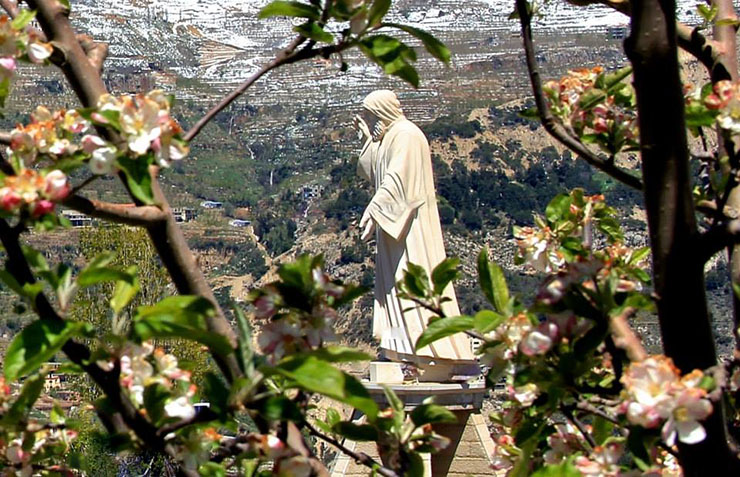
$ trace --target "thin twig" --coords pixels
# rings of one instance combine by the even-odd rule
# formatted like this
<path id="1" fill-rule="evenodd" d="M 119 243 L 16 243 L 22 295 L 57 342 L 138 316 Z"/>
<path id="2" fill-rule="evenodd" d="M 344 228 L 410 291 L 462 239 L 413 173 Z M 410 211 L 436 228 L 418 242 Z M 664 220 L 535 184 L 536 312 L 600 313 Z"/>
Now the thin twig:
<path id="1" fill-rule="evenodd" d="M 303 425 L 308 429 L 310 434 L 329 443 L 344 453 L 352 458 L 357 462 L 365 466 L 374 470 L 380 475 L 387 477 L 399 477 L 396 472 L 383 466 L 366 454 L 361 452 L 359 453 L 353 451 L 349 449 L 337 440 L 330 436 L 324 434 L 319 431 L 306 420 Z"/>
<path id="2" fill-rule="evenodd" d="M 266 64 L 246 80 L 211 109 L 191 128 L 187 132 L 184 136 L 185 141 L 191 141 L 217 114 L 228 106 L 264 75 L 270 71 L 284 64 L 301 44 L 306 40 L 303 36 L 299 35 L 273 59 Z"/>
<path id="3" fill-rule="evenodd" d="M 641 361 L 647 358 L 648 354 L 643 346 L 641 341 L 629 325 L 628 318 L 636 311 L 630 307 L 626 307 L 619 315 L 609 317 L 609 329 L 613 339 L 615 346 L 624 350 L 631 361 Z"/>
<path id="4" fill-rule="evenodd" d="M 318 57 L 327 58 L 336 53 L 340 53 L 354 45 L 353 42 L 343 40 L 339 43 L 319 48 L 314 48 L 315 41 L 310 42 L 298 51 L 298 49 L 307 39 L 299 34 L 287 47 L 282 50 L 270 61 L 224 98 L 191 127 L 183 137 L 186 141 L 190 141 L 220 112 L 240 96 L 259 79 L 270 71 L 282 66 L 308 59 Z"/>
<path id="5" fill-rule="evenodd" d="M 566 417 L 579 431 L 592 448 L 592 449 L 598 446 L 590 432 L 588 432 L 584 425 L 580 421 L 576 416 L 571 407 L 561 405 L 560 408 L 563 413 Z"/>
<path id="6" fill-rule="evenodd" d="M 586 401 L 579 401 L 576 405 L 577 409 L 600 417 L 614 424 L 620 424 L 618 419 L 614 416 L 611 415 Z"/>

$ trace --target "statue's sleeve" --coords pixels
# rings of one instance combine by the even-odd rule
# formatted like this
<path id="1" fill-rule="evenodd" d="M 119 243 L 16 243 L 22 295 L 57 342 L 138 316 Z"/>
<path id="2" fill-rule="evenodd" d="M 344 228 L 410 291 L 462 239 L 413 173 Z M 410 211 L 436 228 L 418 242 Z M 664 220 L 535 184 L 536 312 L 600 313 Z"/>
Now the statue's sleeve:
<path id="1" fill-rule="evenodd" d="M 378 226 L 386 233 L 398 242 L 404 238 L 408 230 L 408 226 L 425 199 L 419 192 L 418 184 L 421 178 L 423 155 L 427 149 L 425 145 L 426 140 L 421 133 L 413 130 L 403 130 L 389 137 L 388 152 L 384 155 L 388 161 L 384 169 L 381 183 L 369 204 L 367 210 Z"/>
<path id="2" fill-rule="evenodd" d="M 378 143 L 371 140 L 371 138 L 368 138 L 362 148 L 357 165 L 357 172 L 358 176 L 372 183 L 374 182 L 373 166 L 373 162 L 378 149 Z"/>

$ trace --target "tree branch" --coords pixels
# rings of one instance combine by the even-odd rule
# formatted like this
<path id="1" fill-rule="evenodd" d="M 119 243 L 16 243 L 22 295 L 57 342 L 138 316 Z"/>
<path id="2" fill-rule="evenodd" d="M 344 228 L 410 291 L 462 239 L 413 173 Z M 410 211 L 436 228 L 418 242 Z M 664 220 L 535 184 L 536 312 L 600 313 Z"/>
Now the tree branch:
<path id="1" fill-rule="evenodd" d="M 183 294 L 196 294 L 209 300 L 214 306 L 216 313 L 206 318 L 209 330 L 217 332 L 228 339 L 235 350 L 238 343 L 235 334 L 214 296 L 194 258 L 180 229 L 172 216 L 169 205 L 160 188 L 156 176 L 157 169 L 152 167 L 152 187 L 156 200 L 165 216 L 165 220 L 149 223 L 146 227 L 152 241 L 179 292 Z M 99 97 L 107 92 L 98 70 L 92 63 L 83 49 L 62 5 L 57 0 L 28 0 L 29 6 L 37 11 L 37 19 L 49 40 L 53 42 L 62 55 L 53 58 L 64 74 L 82 103 L 86 107 L 95 107 Z M 234 353 L 224 358 L 214 355 L 215 360 L 230 382 L 242 374 Z M 115 144 L 120 140 L 109 131 L 103 131 Z"/>
<path id="2" fill-rule="evenodd" d="M 622 349 L 626 352 L 629 359 L 634 362 L 643 360 L 647 358 L 648 354 L 644 348 L 640 339 L 634 332 L 628 322 L 628 318 L 636 311 L 632 308 L 628 307 L 622 313 L 609 317 L 609 329 L 613 339 L 615 346 Z"/>
<path id="3" fill-rule="evenodd" d="M 89 216 L 114 222 L 128 225 L 145 227 L 158 222 L 162 222 L 166 220 L 166 215 L 159 207 L 153 206 L 135 206 L 132 204 L 118 204 L 89 199 L 77 195 L 73 195 L 64 200 L 64 205 Z"/>
<path id="4" fill-rule="evenodd" d="M 698 237 L 694 249 L 698 255 L 698 259 L 703 265 L 717 253 L 729 246 L 740 243 L 740 219 L 734 219 L 716 224 Z"/>
<path id="5" fill-rule="evenodd" d="M 269 62 L 251 76 L 207 112 L 194 126 L 190 128 L 184 136 L 185 141 L 190 141 L 201 132 L 201 131 L 218 113 L 224 109 L 242 94 L 258 80 L 268 72 L 281 66 L 291 64 L 303 60 L 318 57 L 328 58 L 331 54 L 340 52 L 352 46 L 352 43 L 342 42 L 338 44 L 320 48 L 313 48 L 315 42 L 309 42 L 303 49 L 295 50 L 306 41 L 305 37 L 298 35 L 287 47 L 282 50 Z"/>
<path id="6" fill-rule="evenodd" d="M 357 462 L 371 469 L 373 469 L 380 475 L 387 477 L 399 477 L 396 472 L 383 466 L 366 454 L 361 452 L 359 453 L 353 451 L 349 449 L 340 442 L 332 437 L 324 434 L 319 431 L 307 421 L 303 422 L 310 434 L 329 443 L 344 453 L 352 458 Z"/>
<path id="7" fill-rule="evenodd" d="M 83 368 L 111 400 L 114 406 L 120 413 L 125 423 L 146 445 L 163 452 L 167 452 L 167 446 L 162 439 L 157 438 L 156 429 L 134 406 L 120 385 L 119 378 L 120 369 L 105 371 L 94 363 L 89 363 L 91 352 L 85 345 L 70 339 L 62 349 L 72 362 Z M 19 240 L 19 229 L 11 228 L 4 219 L 0 219 L 0 239 L 7 255 L 6 261 L 8 270 L 21 285 L 35 283 L 35 279 L 22 250 Z M 33 304 L 34 309 L 40 319 L 51 321 L 65 321 L 56 311 L 43 293 L 36 294 Z"/>
<path id="8" fill-rule="evenodd" d="M 596 155 L 579 140 L 571 135 L 553 116 L 546 101 L 535 56 L 531 28 L 531 16 L 527 0 L 516 0 L 516 9 L 520 17 L 521 29 L 528 71 L 535 101 L 540 119 L 544 127 L 549 134 L 588 163 L 620 182 L 641 191 L 643 186 L 640 179 L 610 162 Z"/>
<path id="9" fill-rule="evenodd" d="M 242 94 L 258 80 L 268 72 L 285 64 L 288 58 L 294 54 L 296 48 L 307 39 L 299 34 L 287 47 L 282 50 L 270 61 L 246 80 L 233 91 L 226 96 L 217 104 L 213 107 L 191 128 L 187 132 L 184 136 L 185 141 L 191 141 L 218 113 L 224 109 Z"/>
<path id="10" fill-rule="evenodd" d="M 591 434 L 580 421 L 576 416 L 572 408 L 567 406 L 561 405 L 560 408 L 563 413 L 568 420 L 576 427 L 591 447 L 594 450 L 598 445 Z"/>

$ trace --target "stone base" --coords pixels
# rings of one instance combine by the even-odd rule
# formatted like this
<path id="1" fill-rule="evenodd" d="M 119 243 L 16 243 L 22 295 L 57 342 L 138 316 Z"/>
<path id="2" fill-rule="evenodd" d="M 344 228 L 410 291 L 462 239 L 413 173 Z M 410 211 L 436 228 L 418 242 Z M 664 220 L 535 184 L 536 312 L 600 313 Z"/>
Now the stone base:
<path id="1" fill-rule="evenodd" d="M 480 366 L 476 363 L 439 363 L 429 362 L 410 363 L 395 361 L 373 361 L 370 365 L 370 382 L 390 384 L 400 384 L 406 382 L 427 382 L 431 383 L 450 382 L 466 382 L 481 375 Z"/>
<path id="2" fill-rule="evenodd" d="M 481 405 L 486 390 L 482 384 L 474 385 L 438 383 L 424 383 L 420 384 L 394 385 L 390 386 L 404 403 L 407 410 L 411 410 L 429 396 L 435 396 L 435 403 L 445 406 L 457 416 L 459 422 L 452 424 L 437 424 L 433 426 L 436 432 L 450 439 L 450 446 L 435 455 L 423 454 L 425 467 L 425 477 L 454 477 L 496 475 L 491 466 L 494 446 L 484 418 L 480 413 Z M 370 469 L 355 462 L 341 452 L 330 471 L 331 477 L 370 476 Z M 381 462 L 374 442 L 353 442 L 345 439 L 344 445 L 356 452 L 362 452 Z M 382 408 L 388 406 L 381 385 L 374 383 L 365 383 L 372 396 Z M 357 414 L 352 419 L 358 423 L 364 421 L 364 416 Z"/>

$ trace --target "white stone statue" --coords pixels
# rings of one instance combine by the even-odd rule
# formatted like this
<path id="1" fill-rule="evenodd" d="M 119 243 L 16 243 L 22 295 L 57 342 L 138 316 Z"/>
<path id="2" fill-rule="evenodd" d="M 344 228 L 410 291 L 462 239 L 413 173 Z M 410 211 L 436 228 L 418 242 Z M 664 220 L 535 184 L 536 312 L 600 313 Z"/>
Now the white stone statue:
<path id="1" fill-rule="evenodd" d="M 404 116 L 397 97 L 391 90 L 379 90 L 371 93 L 363 100 L 363 112 L 355 118 L 355 126 L 362 136 L 363 144 L 358 164 L 358 174 L 374 184 L 375 192 L 360 221 L 361 238 L 368 241 L 375 234 L 377 245 L 373 334 L 380 341 L 381 353 L 386 360 L 414 365 L 421 375 L 420 380 L 432 381 L 464 380 L 480 373 L 467 335 L 457 334 L 415 351 L 414 345 L 432 315 L 429 311 L 408 300 L 399 298 L 395 284 L 402 279 L 408 262 L 422 266 L 430 277 L 432 269 L 446 258 L 436 199 L 429 144 L 422 131 Z M 451 284 L 444 293 L 451 299 L 441 306 L 448 317 L 461 314 Z"/>

